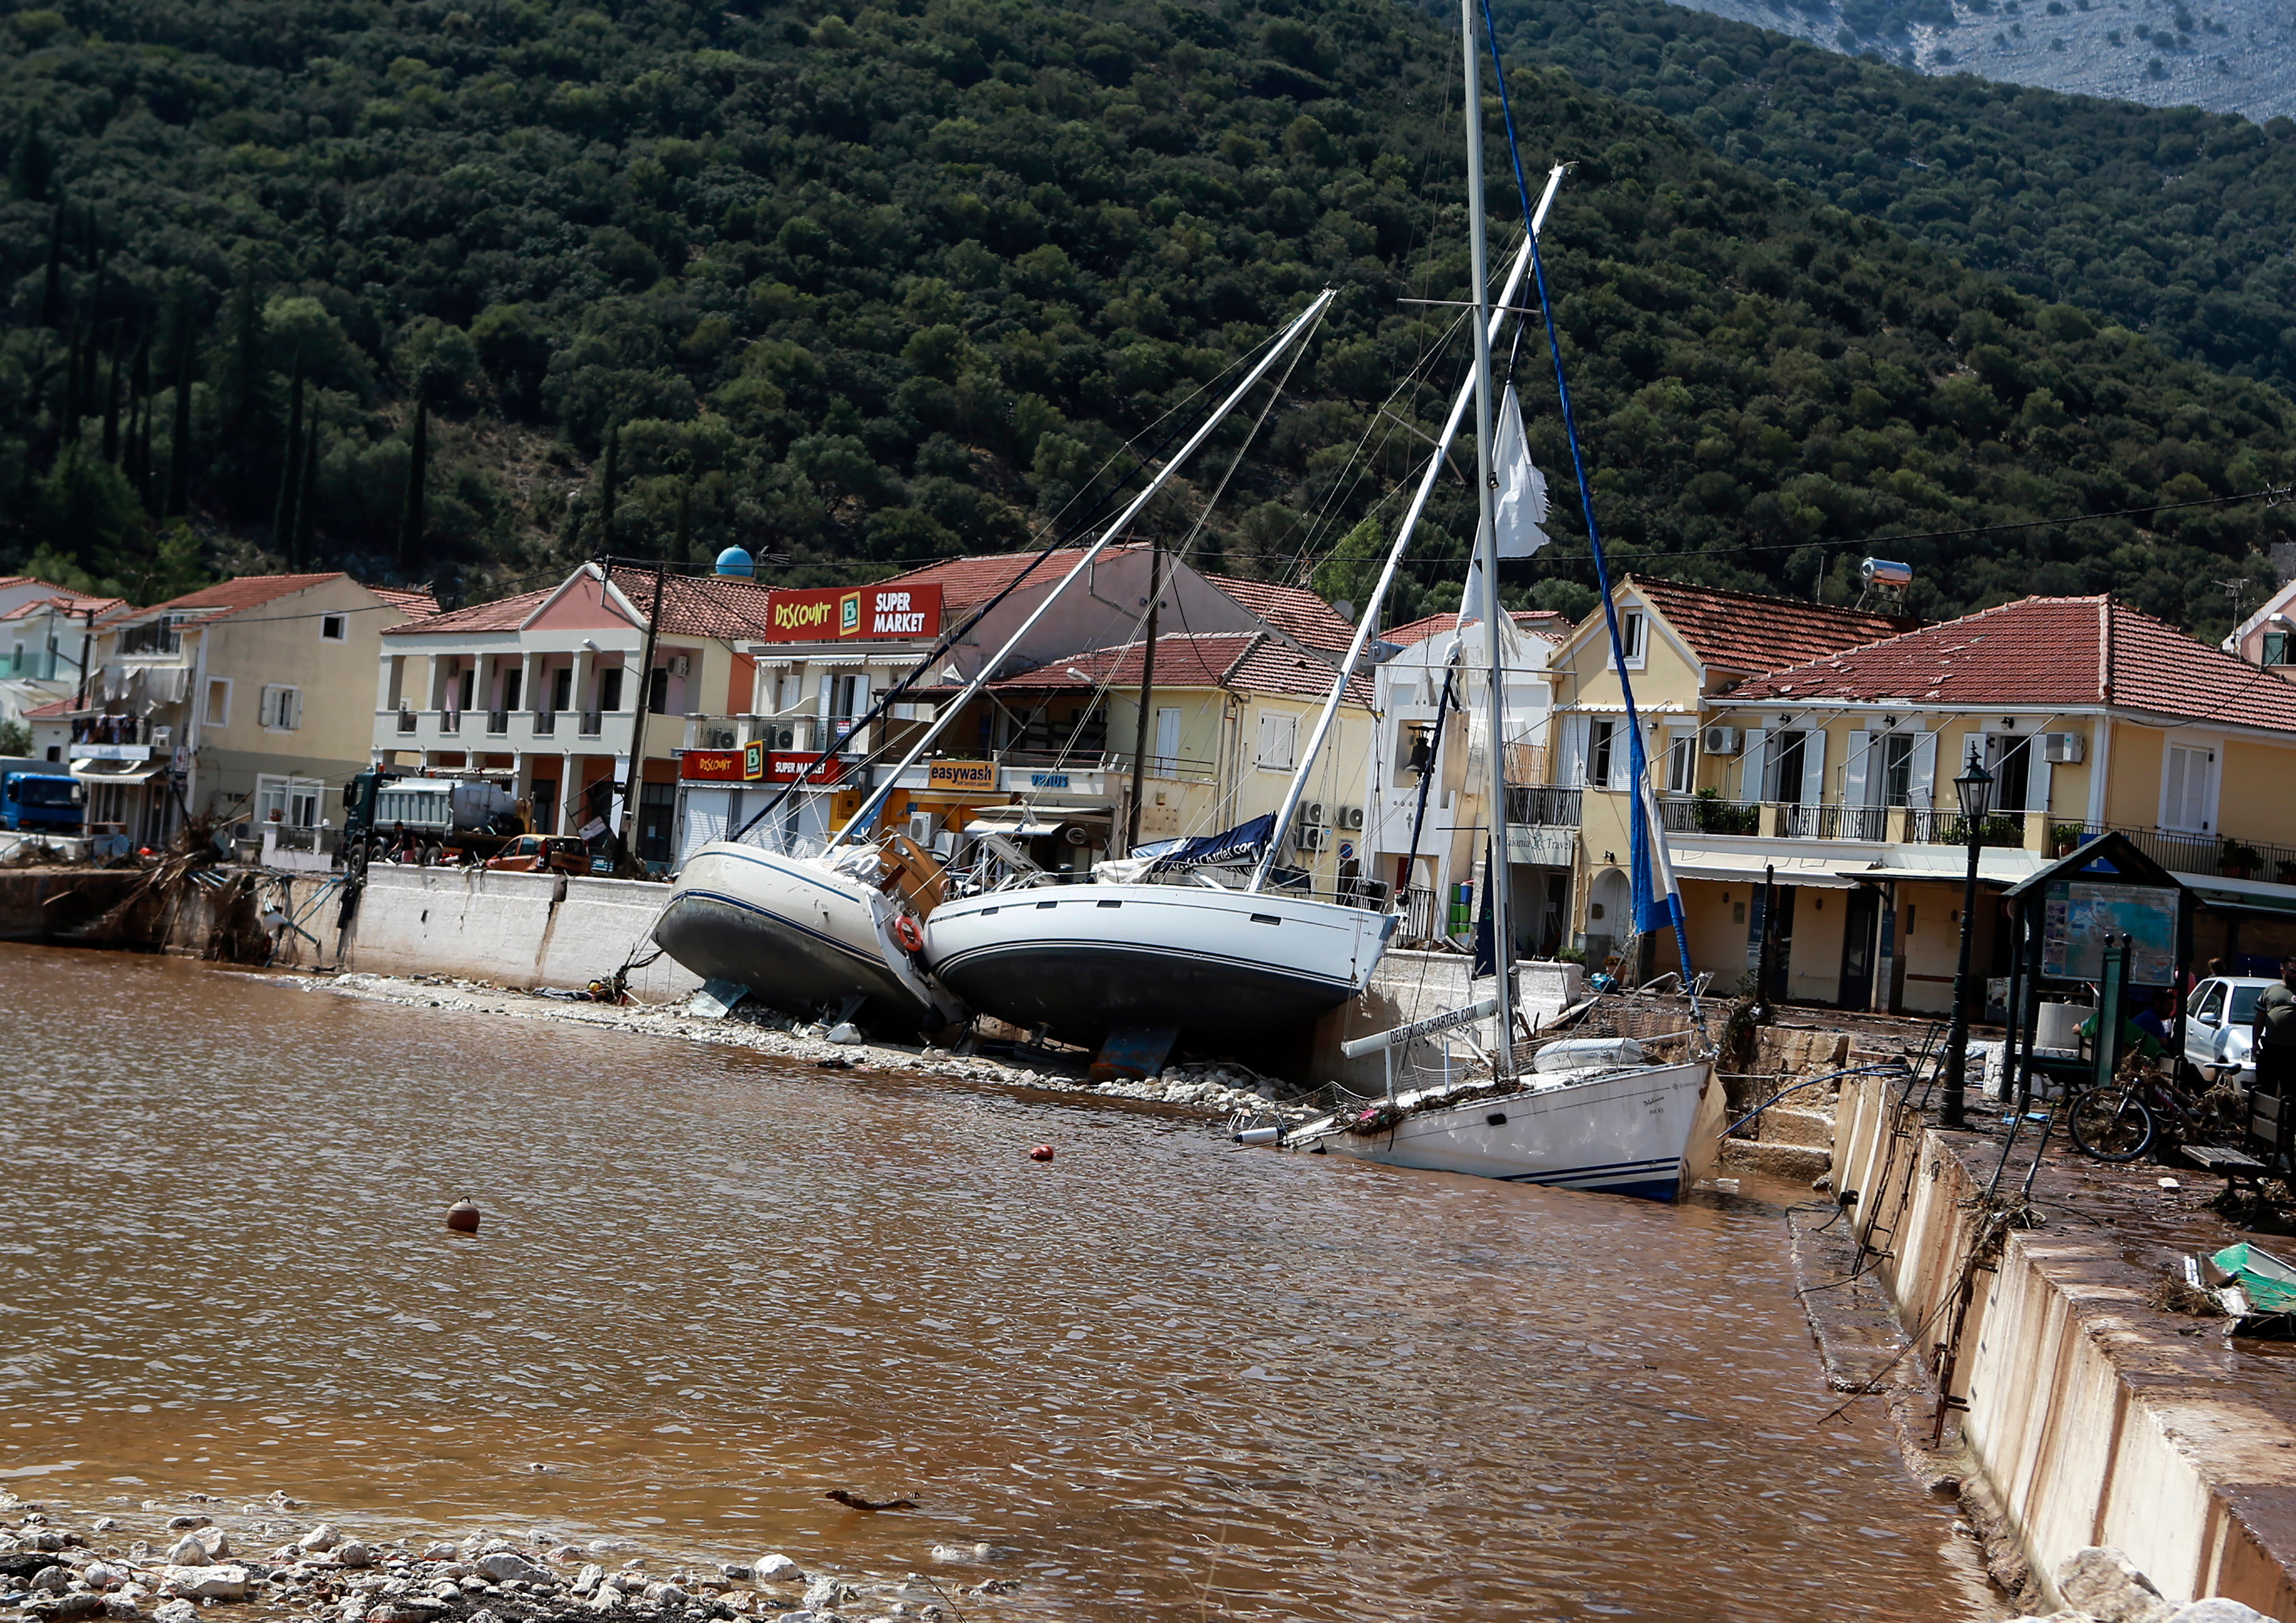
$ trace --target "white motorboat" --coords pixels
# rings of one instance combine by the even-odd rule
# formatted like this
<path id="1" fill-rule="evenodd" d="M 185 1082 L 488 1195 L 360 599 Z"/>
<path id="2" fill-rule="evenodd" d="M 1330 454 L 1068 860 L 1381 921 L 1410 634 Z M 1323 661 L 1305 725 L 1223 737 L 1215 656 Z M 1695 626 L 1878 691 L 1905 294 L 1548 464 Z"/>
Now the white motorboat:
<path id="1" fill-rule="evenodd" d="M 1250 1046 L 1301 1026 L 1363 993 L 1397 923 L 1396 915 L 1272 893 L 1252 893 L 1200 884 L 1150 883 L 1021 887 L 941 902 L 925 921 L 926 961 L 938 981 L 969 1004 L 1029 1030 L 1042 1026 L 1063 1040 L 1091 1047 L 1122 1029 L 1171 1028 L 1184 1045 Z"/>
<path id="2" fill-rule="evenodd" d="M 1725 1116 L 1722 1091 L 1704 1060 L 1534 1074 L 1511 1084 L 1481 1083 L 1418 1090 L 1313 1120 L 1283 1137 L 1284 1149 L 1341 1154 L 1392 1166 L 1665 1200 L 1674 1200 L 1711 1171 Z"/>
<path id="3" fill-rule="evenodd" d="M 676 877 L 671 899 L 652 929 L 653 938 L 671 958 L 706 979 L 725 979 L 748 987 L 767 1003 L 799 1015 L 841 1011 L 857 998 L 851 1017 L 887 1032 L 939 1031 L 960 1015 L 956 1003 L 931 983 L 900 938 L 915 935 L 914 922 L 870 880 L 879 861 L 873 846 L 849 846 L 833 857 L 796 857 L 736 842 L 714 842 L 698 848 Z"/>

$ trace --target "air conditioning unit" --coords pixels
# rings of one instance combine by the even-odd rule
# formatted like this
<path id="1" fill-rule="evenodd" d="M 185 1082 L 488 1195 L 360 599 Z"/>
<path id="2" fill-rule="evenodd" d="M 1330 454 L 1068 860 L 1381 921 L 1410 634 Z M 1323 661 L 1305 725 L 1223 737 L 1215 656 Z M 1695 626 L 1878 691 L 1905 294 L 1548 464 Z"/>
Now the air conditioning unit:
<path id="1" fill-rule="evenodd" d="M 919 847 L 929 848 L 933 839 L 937 819 L 930 813 L 920 812 L 912 814 L 907 820 L 907 834 L 910 840 Z"/>
<path id="2" fill-rule="evenodd" d="M 1301 828 L 1295 843 L 1298 849 L 1304 852 L 1321 852 L 1328 849 L 1331 842 L 1331 830 L 1319 825 Z"/>
<path id="3" fill-rule="evenodd" d="M 1719 756 L 1734 756 L 1739 753 L 1742 745 L 1742 729 L 1734 727 L 1712 725 L 1703 729 L 1702 749 L 1705 754 Z"/>
<path id="4" fill-rule="evenodd" d="M 2054 764 L 2078 764 L 2085 758 L 2085 735 L 2075 732 L 2053 732 L 2043 735 L 2043 755 L 2046 762 Z"/>
<path id="5" fill-rule="evenodd" d="M 1365 826 L 1365 815 L 1364 808 L 1356 806 L 1346 806 L 1340 808 L 1336 824 L 1341 829 L 1349 831 L 1360 831 Z"/>
<path id="6" fill-rule="evenodd" d="M 1324 803 L 1317 801 L 1303 803 L 1298 814 L 1302 824 L 1312 827 L 1324 825 L 1327 821 L 1326 808 Z"/>
<path id="7" fill-rule="evenodd" d="M 678 655 L 669 656 L 665 663 L 668 675 L 682 679 L 691 676 L 692 661 L 690 655 Z"/>

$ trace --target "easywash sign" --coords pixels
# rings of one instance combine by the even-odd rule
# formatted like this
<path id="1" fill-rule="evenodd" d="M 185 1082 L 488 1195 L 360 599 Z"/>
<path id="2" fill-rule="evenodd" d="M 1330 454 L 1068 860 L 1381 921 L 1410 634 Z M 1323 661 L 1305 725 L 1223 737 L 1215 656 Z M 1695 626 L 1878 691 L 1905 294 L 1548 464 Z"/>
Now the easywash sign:
<path id="1" fill-rule="evenodd" d="M 934 637 L 941 630 L 942 588 L 937 583 L 901 587 L 875 586 L 855 589 L 776 589 L 770 595 L 767 641 L 813 643 L 853 638 Z"/>

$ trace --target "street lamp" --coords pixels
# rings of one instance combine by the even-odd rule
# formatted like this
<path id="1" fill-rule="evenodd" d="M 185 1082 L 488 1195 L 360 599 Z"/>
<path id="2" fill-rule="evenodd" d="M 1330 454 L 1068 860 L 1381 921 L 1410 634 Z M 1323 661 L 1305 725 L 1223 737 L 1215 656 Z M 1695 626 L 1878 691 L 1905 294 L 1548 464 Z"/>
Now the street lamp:
<path id="1" fill-rule="evenodd" d="M 1954 780 L 1966 835 L 1968 856 L 1960 928 L 1959 952 L 1946 1059 L 1940 1126 L 1950 1130 L 1965 1128 L 1964 1084 L 1972 987 L 1972 963 L 1974 910 L 1976 906 L 1981 835 L 1989 810 L 1995 779 L 1982 765 L 1977 743 L 1972 739 L 1964 772 Z"/>

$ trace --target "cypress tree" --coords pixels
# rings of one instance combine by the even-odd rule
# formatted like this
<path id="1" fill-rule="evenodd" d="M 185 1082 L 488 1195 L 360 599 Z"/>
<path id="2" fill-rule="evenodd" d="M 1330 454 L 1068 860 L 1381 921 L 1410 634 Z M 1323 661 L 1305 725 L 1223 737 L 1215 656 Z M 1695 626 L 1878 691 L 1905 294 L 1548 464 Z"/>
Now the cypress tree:
<path id="1" fill-rule="evenodd" d="M 50 240 L 41 306 L 41 325 L 57 330 L 62 318 L 62 263 L 65 214 L 64 204 L 60 200 L 53 211 Z"/>
<path id="2" fill-rule="evenodd" d="M 300 478 L 291 535 L 289 556 L 291 572 L 300 564 L 307 564 L 319 443 L 317 412 L 314 408 L 308 420 L 305 442 L 300 461 Z"/>
<path id="3" fill-rule="evenodd" d="M 116 341 L 109 358 L 102 432 L 102 453 L 105 460 L 116 465 L 119 463 L 120 444 L 119 440 L 122 380 L 122 358 Z"/>
<path id="4" fill-rule="evenodd" d="M 410 458 L 398 544 L 398 559 L 402 578 L 410 581 L 419 563 L 425 524 L 425 482 L 427 471 L 427 400 L 418 396 L 410 437 Z"/>
<path id="5" fill-rule="evenodd" d="M 679 562 L 687 561 L 690 544 L 690 480 L 681 482 L 679 489 L 673 557 Z"/>
<path id="6" fill-rule="evenodd" d="M 152 508 L 152 430 L 151 329 L 146 324 L 140 332 L 131 374 L 131 395 L 137 408 L 131 452 L 131 476 L 140 501 L 148 514 Z"/>
<path id="7" fill-rule="evenodd" d="M 289 569 L 292 571 L 291 531 L 294 521 L 294 500 L 299 480 L 299 459 L 303 440 L 304 367 L 299 352 L 293 370 L 281 477 L 275 509 L 273 530 L 274 544 L 288 553 Z"/>
<path id="8" fill-rule="evenodd" d="M 174 417 L 168 490 L 162 518 L 182 515 L 187 512 L 190 462 L 193 448 L 193 376 L 196 343 L 193 329 L 192 304 L 187 292 L 178 292 L 176 325 L 176 368 Z"/>
<path id="9" fill-rule="evenodd" d="M 76 438 L 78 424 L 83 413 L 80 388 L 82 374 L 82 351 L 85 335 L 82 328 L 76 324 L 69 339 L 63 380 L 63 392 L 60 427 L 62 442 L 68 443 Z"/>
<path id="10" fill-rule="evenodd" d="M 602 551 L 611 555 L 612 530 L 618 493 L 619 474 L 619 427 L 610 431 L 605 450 L 604 465 L 603 470 L 599 523 Z"/>
<path id="11" fill-rule="evenodd" d="M 256 297 L 254 268 L 248 264 L 234 294 L 232 317 L 226 430 L 234 449 L 255 421 L 261 391 L 261 332 Z"/>
<path id="12" fill-rule="evenodd" d="M 26 130 L 12 155 L 10 169 L 11 187 L 20 196 L 33 202 L 46 201 L 54 166 L 54 154 L 42 136 L 39 116 L 36 111 L 28 120 Z"/>

